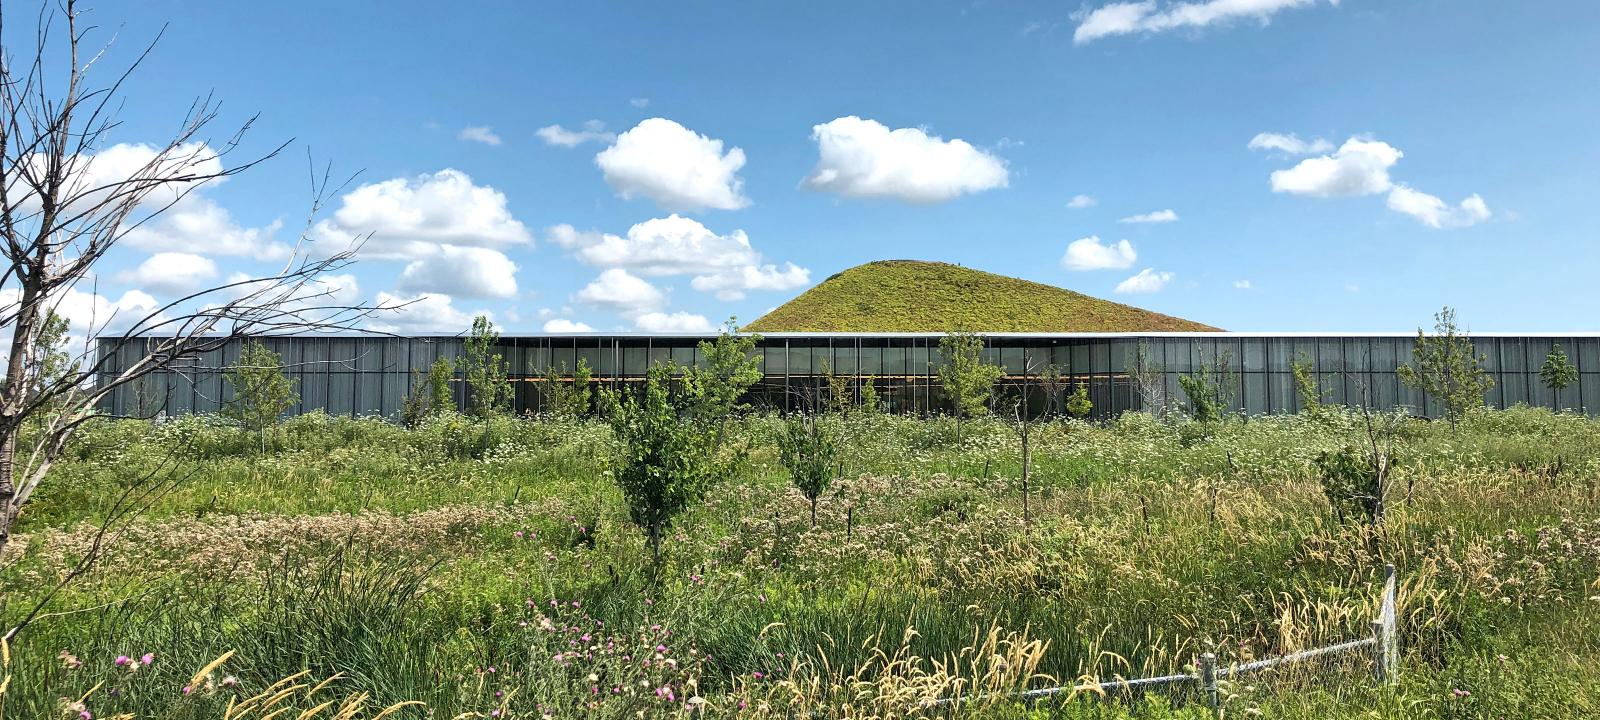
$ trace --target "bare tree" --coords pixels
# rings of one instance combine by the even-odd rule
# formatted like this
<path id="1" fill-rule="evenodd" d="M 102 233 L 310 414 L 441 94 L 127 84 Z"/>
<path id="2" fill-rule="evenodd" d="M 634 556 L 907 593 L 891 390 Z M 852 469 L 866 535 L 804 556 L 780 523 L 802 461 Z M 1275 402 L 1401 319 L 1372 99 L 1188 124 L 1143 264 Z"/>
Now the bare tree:
<path id="1" fill-rule="evenodd" d="M 217 116 L 217 106 L 209 97 L 192 104 L 174 135 L 163 144 L 147 146 L 132 168 L 109 172 L 96 155 L 107 148 L 126 81 L 155 47 L 153 42 L 109 84 L 91 87 L 88 79 L 101 53 L 86 59 L 80 54 L 86 35 L 75 0 L 64 0 L 57 11 L 42 10 L 27 61 L 19 62 L 10 47 L 0 47 L 0 242 L 7 265 L 0 282 L 0 345 L 9 342 L 5 378 L 0 387 L 0 553 L 4 552 L 18 514 L 49 473 L 73 433 L 94 416 L 113 391 L 156 373 L 182 374 L 195 366 L 199 355 L 246 336 L 353 328 L 373 308 L 338 304 L 321 276 L 351 263 L 356 246 L 318 258 L 309 256 L 309 219 L 288 259 L 275 273 L 201 290 L 128 316 L 87 317 L 69 362 L 52 364 L 67 370 L 49 377 L 35 361 L 51 318 L 82 284 L 93 294 L 96 266 L 129 235 L 203 185 L 235 175 L 279 153 L 284 145 L 225 170 L 221 161 L 237 150 L 249 120 L 215 147 L 203 134 Z M 313 173 L 312 217 L 330 191 L 327 173 Z M 53 23 L 65 24 L 64 38 L 51 38 Z M 0 38 L 5 34 L 4 11 L 0 6 Z"/>
<path id="2" fill-rule="evenodd" d="M 1140 340 L 1127 357 L 1125 372 L 1132 381 L 1141 401 L 1142 408 L 1156 417 L 1165 420 L 1168 414 L 1169 402 L 1165 379 L 1166 369 L 1160 360 L 1156 357 L 1157 353 L 1146 341 Z"/>

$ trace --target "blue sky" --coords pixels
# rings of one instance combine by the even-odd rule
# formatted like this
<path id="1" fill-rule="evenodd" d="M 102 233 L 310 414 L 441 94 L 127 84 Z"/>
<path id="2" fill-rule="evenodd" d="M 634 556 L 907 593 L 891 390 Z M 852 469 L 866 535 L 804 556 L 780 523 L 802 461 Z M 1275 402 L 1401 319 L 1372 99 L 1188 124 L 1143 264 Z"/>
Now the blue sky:
<path id="1" fill-rule="evenodd" d="M 121 249 L 102 272 L 97 290 L 113 300 L 134 289 L 158 298 L 190 285 L 269 270 L 276 242 L 293 242 L 308 203 L 306 153 L 358 177 L 321 217 L 314 248 L 371 235 L 341 291 L 366 301 L 423 299 L 382 324 L 396 332 L 457 331 L 469 314 L 487 310 L 508 333 L 567 328 L 673 330 L 755 317 L 838 270 L 879 258 L 941 260 L 1078 290 L 1236 330 L 1412 330 L 1447 303 L 1476 331 L 1596 331 L 1600 171 L 1600 3 L 1464 0 L 1238 0 L 1053 3 L 228 3 L 160 1 L 96 3 L 89 19 L 117 41 L 105 62 L 114 66 L 168 24 L 154 55 L 132 81 L 115 143 L 162 142 L 196 96 L 214 92 L 224 103 L 212 140 L 259 112 L 239 159 L 293 138 L 285 154 L 196 196 L 180 217 Z"/>

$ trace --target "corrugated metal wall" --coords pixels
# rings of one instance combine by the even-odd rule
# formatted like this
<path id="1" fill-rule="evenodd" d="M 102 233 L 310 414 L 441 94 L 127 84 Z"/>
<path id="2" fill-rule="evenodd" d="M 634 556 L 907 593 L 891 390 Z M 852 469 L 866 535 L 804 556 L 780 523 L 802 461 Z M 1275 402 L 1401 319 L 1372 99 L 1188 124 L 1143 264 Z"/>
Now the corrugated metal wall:
<path id="1" fill-rule="evenodd" d="M 1164 367 L 1168 398 L 1182 400 L 1177 378 L 1225 354 L 1240 382 L 1236 409 L 1253 414 L 1298 411 L 1289 363 L 1300 356 L 1311 360 L 1329 403 L 1357 404 L 1367 392 L 1376 406 L 1405 406 L 1418 414 L 1437 416 L 1440 409 L 1397 381 L 1396 367 L 1410 358 L 1414 336 L 1289 336 L 1217 334 L 1164 334 L 1147 336 L 1005 335 L 987 337 L 986 360 L 1007 368 L 1005 384 L 1015 387 L 1033 380 L 1046 365 L 1054 365 L 1088 388 L 1097 417 L 1111 417 L 1141 404 L 1127 372 L 1129 355 L 1143 342 Z M 792 408 L 800 397 L 821 387 L 824 364 L 836 374 L 872 380 L 881 398 L 896 412 L 929 413 L 946 409 L 935 369 L 940 363 L 938 335 L 767 335 L 759 344 L 765 375 L 749 400 L 760 407 Z M 411 383 L 412 370 L 424 374 L 437 357 L 459 358 L 463 344 L 461 338 L 311 337 L 263 338 L 265 344 L 280 355 L 300 394 L 295 413 L 320 409 L 332 414 L 396 417 Z M 1472 337 L 1496 382 L 1485 398 L 1494 408 L 1524 404 L 1594 412 L 1600 405 L 1600 337 L 1494 336 Z M 517 412 L 540 409 L 544 374 L 553 365 L 569 373 L 579 359 L 587 360 L 597 384 L 614 385 L 641 380 L 650 364 L 669 360 L 682 365 L 697 362 L 699 336 L 584 335 L 504 338 L 499 349 L 509 364 Z M 216 412 L 231 396 L 221 372 L 238 358 L 240 342 L 189 361 L 183 368 L 119 388 L 103 409 L 117 415 Z M 1538 371 L 1553 343 L 1560 343 L 1580 372 L 1580 381 L 1555 395 L 1539 381 Z M 107 365 L 113 373 L 141 355 L 136 342 Z M 458 404 L 466 400 L 458 376 L 455 393 Z"/>

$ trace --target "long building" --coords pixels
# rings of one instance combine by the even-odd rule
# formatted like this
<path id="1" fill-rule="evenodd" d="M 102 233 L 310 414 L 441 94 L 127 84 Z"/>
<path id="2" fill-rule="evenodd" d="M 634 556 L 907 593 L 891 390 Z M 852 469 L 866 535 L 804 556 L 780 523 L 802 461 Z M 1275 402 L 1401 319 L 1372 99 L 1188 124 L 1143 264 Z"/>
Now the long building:
<path id="1" fill-rule="evenodd" d="M 1177 378 L 1223 357 L 1238 380 L 1235 410 L 1250 414 L 1297 412 L 1301 404 L 1294 390 L 1291 363 L 1299 357 L 1311 363 L 1327 402 L 1405 408 L 1419 416 L 1438 416 L 1440 408 L 1400 382 L 1396 367 L 1410 360 L 1415 334 L 1276 334 L 1206 333 L 985 334 L 986 360 L 1004 367 L 1003 386 L 1035 388 L 1042 369 L 1053 365 L 1075 385 L 1086 385 L 1098 419 L 1142 408 L 1150 387 L 1160 387 L 1171 402 L 1182 400 Z M 819 390 L 827 371 L 854 379 L 853 388 L 869 380 L 890 412 L 928 414 L 948 411 L 938 378 L 940 333 L 774 333 L 761 336 L 757 345 L 765 375 L 748 400 L 759 409 L 791 409 Z M 416 373 L 425 373 L 437 358 L 458 358 L 464 349 L 461 337 L 298 336 L 261 339 L 282 358 L 300 396 L 293 414 L 320 410 L 331 414 L 396 417 Z M 542 407 L 547 370 L 553 366 L 567 381 L 580 359 L 588 363 L 596 386 L 618 387 L 642 381 L 649 366 L 662 361 L 686 365 L 699 361 L 697 344 L 713 336 L 585 333 L 503 337 L 498 349 L 508 364 L 516 412 L 536 412 Z M 1520 404 L 1595 412 L 1600 406 L 1600 333 L 1570 334 L 1475 334 L 1470 336 L 1495 382 L 1484 400 L 1500 409 Z M 176 369 L 121 387 L 107 402 L 103 411 L 121 416 L 217 412 L 231 396 L 222 372 L 237 360 L 242 343 L 234 342 Z M 1539 369 L 1554 344 L 1559 344 L 1579 371 L 1579 381 L 1556 393 L 1540 382 Z M 1162 371 L 1162 383 L 1141 389 L 1129 373 L 1130 359 L 1141 347 Z M 136 341 L 106 365 L 114 373 L 143 352 Z M 1044 394 L 1029 390 L 1033 410 L 1043 409 Z M 454 385 L 457 403 L 466 401 L 459 375 Z M 103 340 L 102 352 L 114 346 Z"/>

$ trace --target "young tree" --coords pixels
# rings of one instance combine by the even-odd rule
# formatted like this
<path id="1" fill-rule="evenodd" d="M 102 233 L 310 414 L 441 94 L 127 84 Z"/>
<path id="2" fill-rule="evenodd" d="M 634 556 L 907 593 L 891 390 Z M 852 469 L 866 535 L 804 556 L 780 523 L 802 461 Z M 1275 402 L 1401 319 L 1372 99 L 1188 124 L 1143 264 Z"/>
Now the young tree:
<path id="1" fill-rule="evenodd" d="M 753 334 L 742 334 L 737 331 L 735 319 L 730 317 L 714 341 L 702 341 L 696 345 L 701 362 L 685 370 L 683 378 L 684 391 L 689 403 L 689 414 L 697 422 L 715 426 L 718 447 L 722 443 L 727 419 L 735 413 L 748 408 L 748 404 L 741 402 L 744 396 L 762 377 L 761 365 L 762 357 L 754 348 L 761 336 Z"/>
<path id="2" fill-rule="evenodd" d="M 563 419 L 576 419 L 588 413 L 591 402 L 591 390 L 592 372 L 585 358 L 580 358 L 569 385 L 565 380 L 564 366 L 559 370 L 553 366 L 547 369 L 544 381 L 546 392 L 546 410 L 554 416 Z"/>
<path id="3" fill-rule="evenodd" d="M 243 163 L 231 163 L 248 124 L 216 145 L 203 137 L 217 113 L 209 99 L 192 104 L 177 131 L 166 140 L 116 145 L 112 134 L 125 132 L 115 114 L 128 98 L 123 92 L 147 51 L 105 85 L 91 86 L 94 48 L 87 48 L 77 0 L 48 5 L 37 34 L 7 32 L 0 42 L 24 36 L 31 40 L 26 48 L 0 47 L 0 254 L 7 264 L 0 276 L 0 330 L 7 338 L 5 375 L 0 381 L 0 553 L 19 514 L 49 473 L 69 440 L 112 393 L 151 374 L 188 368 L 203 354 L 259 333 L 349 329 L 374 308 L 331 301 L 334 284 L 323 279 L 351 262 L 354 246 L 322 258 L 307 257 L 302 251 L 328 245 L 297 242 L 279 269 L 260 277 L 230 281 L 167 300 L 120 304 L 118 310 L 71 318 L 74 345 L 56 378 L 36 361 L 51 315 L 89 299 L 89 307 L 114 306 L 78 287 L 106 273 L 101 263 L 135 228 L 144 227 L 198 187 L 235 175 L 276 154 L 282 146 Z M 330 188 L 325 174 L 313 178 L 312 218 Z M 116 161 L 97 162 L 103 150 L 124 149 Z M 62 20 L 65 33 L 50 36 L 47 26 Z M 148 483 L 129 492 L 145 493 Z M 171 473 L 150 480 L 167 482 Z"/>
<path id="4" fill-rule="evenodd" d="M 694 398 L 672 392 L 674 366 L 660 363 L 650 368 L 641 393 L 605 389 L 600 393 L 602 413 L 612 427 L 619 450 L 612 464 L 616 482 L 627 502 L 632 520 L 645 530 L 655 564 L 660 567 L 662 535 L 676 517 L 700 499 L 716 478 L 731 468 L 718 458 L 716 426 L 692 419 Z"/>
<path id="5" fill-rule="evenodd" d="M 1493 387 L 1494 381 L 1483 368 L 1484 358 L 1477 353 L 1472 342 L 1457 326 L 1455 311 L 1446 306 L 1435 317 L 1434 335 L 1427 335 L 1419 328 L 1410 363 L 1402 364 L 1397 370 L 1400 380 L 1442 404 L 1453 435 L 1457 432 L 1458 421 L 1472 408 L 1483 405 L 1485 393 Z"/>
<path id="6" fill-rule="evenodd" d="M 1559 393 L 1578 380 L 1578 372 L 1559 343 L 1555 343 L 1542 364 L 1539 375 L 1543 384 L 1552 391 L 1553 407 L 1559 408 Z"/>
<path id="7" fill-rule="evenodd" d="M 1314 372 L 1313 364 L 1308 356 L 1302 353 L 1289 362 L 1294 388 L 1302 407 L 1302 412 L 1314 415 L 1321 412 L 1322 407 L 1323 393 Z"/>
<path id="8" fill-rule="evenodd" d="M 412 380 L 410 390 L 401 407 L 401 418 L 403 426 L 415 429 L 428 419 L 448 410 L 453 410 L 455 405 L 449 384 L 454 371 L 454 364 L 447 358 L 438 358 L 430 367 L 428 373 L 424 375 L 413 369 L 411 374 Z"/>
<path id="9" fill-rule="evenodd" d="M 488 317 L 481 315 L 475 317 L 469 335 L 465 341 L 461 365 L 469 393 L 469 407 L 471 414 L 478 418 L 485 419 L 509 409 L 512 396 L 512 389 L 507 378 L 508 367 L 502 355 L 496 350 L 500 337 Z"/>
<path id="10" fill-rule="evenodd" d="M 780 463 L 789 471 L 793 483 L 809 501 L 811 527 L 815 527 L 818 500 L 833 482 L 839 448 L 839 434 L 828 418 L 812 411 L 792 414 L 787 420 L 782 433 L 778 438 Z"/>
<path id="11" fill-rule="evenodd" d="M 862 413 L 870 415 L 879 412 L 881 408 L 881 401 L 872 378 L 868 377 L 861 383 L 859 391 L 859 408 Z"/>
<path id="12" fill-rule="evenodd" d="M 1067 397 L 1065 404 L 1065 411 L 1073 417 L 1081 419 L 1088 416 L 1093 411 L 1093 405 L 1085 385 L 1079 384 L 1075 388 L 1072 394 Z"/>
<path id="13" fill-rule="evenodd" d="M 1045 397 L 1047 414 L 1061 411 L 1061 397 L 1070 384 L 1070 377 L 1054 364 L 1047 364 L 1039 374 L 1039 385 Z"/>
<path id="14" fill-rule="evenodd" d="M 954 331 L 945 335 L 940 342 L 940 350 L 944 361 L 938 370 L 941 385 L 950 400 L 957 423 L 957 441 L 962 439 L 962 419 L 980 416 L 988 412 L 988 403 L 996 383 L 1004 373 L 1002 367 L 982 362 L 984 339 L 977 334 Z"/>
<path id="15" fill-rule="evenodd" d="M 1166 367 L 1157 359 L 1158 353 L 1145 341 L 1141 340 L 1127 356 L 1125 372 L 1133 383 L 1144 410 L 1163 420 L 1168 417 L 1169 401 L 1165 381 Z"/>
<path id="16" fill-rule="evenodd" d="M 283 413 L 299 401 L 292 382 L 285 374 L 281 357 L 258 341 L 252 340 L 245 343 L 238 361 L 224 371 L 224 379 L 233 389 L 233 397 L 223 406 L 222 415 L 258 436 L 259 449 L 264 452 L 266 448 L 266 431 L 278 423 Z"/>
<path id="17" fill-rule="evenodd" d="M 1209 429 L 1212 423 L 1221 421 L 1233 411 L 1233 402 L 1237 396 L 1239 380 L 1237 374 L 1232 371 L 1232 350 L 1222 349 L 1212 363 L 1200 362 L 1194 372 L 1179 377 L 1179 383 L 1188 400 L 1189 415 Z"/>

